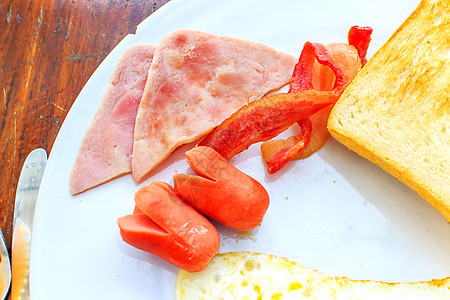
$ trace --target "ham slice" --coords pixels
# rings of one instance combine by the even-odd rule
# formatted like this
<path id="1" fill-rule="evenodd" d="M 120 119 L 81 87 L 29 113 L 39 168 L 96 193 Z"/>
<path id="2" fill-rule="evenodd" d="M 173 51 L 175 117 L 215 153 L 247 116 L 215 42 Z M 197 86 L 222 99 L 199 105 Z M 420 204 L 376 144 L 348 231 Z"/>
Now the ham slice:
<path id="1" fill-rule="evenodd" d="M 70 183 L 71 191 L 74 195 L 101 184 L 118 176 L 131 172 L 131 159 L 135 119 L 140 101 L 142 97 L 148 73 L 155 49 L 153 45 L 133 45 L 126 50 L 120 59 L 113 72 L 107 91 L 95 116 L 83 139 L 76 162 L 71 174 Z"/>
<path id="2" fill-rule="evenodd" d="M 160 43 L 156 49 L 153 62 L 150 69 L 143 97 L 138 110 L 135 128 L 132 163 L 132 174 L 138 182 L 160 163 L 178 146 L 194 141 L 206 134 L 237 110 L 248 102 L 259 98 L 269 92 L 287 84 L 290 80 L 296 60 L 293 56 L 281 52 L 262 44 L 190 30 L 181 30 L 168 35 Z"/>

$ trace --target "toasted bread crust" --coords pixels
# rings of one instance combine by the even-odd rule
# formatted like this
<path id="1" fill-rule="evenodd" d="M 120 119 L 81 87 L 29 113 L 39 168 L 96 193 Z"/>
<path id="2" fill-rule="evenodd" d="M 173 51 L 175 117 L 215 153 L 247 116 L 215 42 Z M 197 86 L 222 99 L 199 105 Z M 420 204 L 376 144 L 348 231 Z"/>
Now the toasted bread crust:
<path id="1" fill-rule="evenodd" d="M 450 222 L 450 38 L 450 2 L 446 0 L 423 0 L 416 9 L 366 65 L 342 95 L 333 109 L 328 122 L 328 129 L 334 138 L 362 156 L 375 163 L 394 176 L 408 185 L 442 213 L 446 220 Z"/>

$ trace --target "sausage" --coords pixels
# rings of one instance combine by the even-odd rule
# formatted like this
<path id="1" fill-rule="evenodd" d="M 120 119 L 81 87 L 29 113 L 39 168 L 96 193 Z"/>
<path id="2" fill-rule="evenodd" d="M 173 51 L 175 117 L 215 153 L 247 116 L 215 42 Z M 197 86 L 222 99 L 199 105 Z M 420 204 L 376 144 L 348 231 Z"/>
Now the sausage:
<path id="1" fill-rule="evenodd" d="M 174 187 L 183 200 L 200 212 L 228 227 L 243 231 L 250 230 L 261 224 L 269 205 L 269 195 L 262 185 L 257 181 L 251 177 L 240 171 L 213 149 L 205 146 L 199 146 L 194 148 L 186 153 L 188 164 L 201 176 L 184 174 L 174 174 Z"/>
<path id="2" fill-rule="evenodd" d="M 218 231 L 206 218 L 181 200 L 173 188 L 165 182 L 154 182 L 136 192 L 135 199 L 136 207 L 133 214 L 119 218 L 118 223 L 122 239 L 127 243 L 137 248 L 151 253 L 188 272 L 195 272 L 203 270 L 218 251 L 220 246 L 220 239 Z"/>

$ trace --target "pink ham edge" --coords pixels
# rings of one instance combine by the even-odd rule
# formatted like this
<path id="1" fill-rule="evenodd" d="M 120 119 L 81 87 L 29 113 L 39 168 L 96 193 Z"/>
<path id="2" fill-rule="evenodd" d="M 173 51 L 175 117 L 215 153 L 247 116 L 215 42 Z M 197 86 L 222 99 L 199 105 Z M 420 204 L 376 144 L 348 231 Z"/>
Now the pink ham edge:
<path id="1" fill-rule="evenodd" d="M 95 116 L 83 139 L 70 179 L 70 188 L 73 195 L 77 194 L 124 174 L 131 172 L 131 158 L 133 143 L 134 126 L 139 103 L 140 103 L 155 49 L 154 45 L 133 45 L 126 50 L 115 67 L 107 91 Z"/>
<path id="2" fill-rule="evenodd" d="M 180 30 L 165 37 L 157 47 L 137 116 L 135 129 L 132 162 L 132 170 L 134 178 L 139 181 L 160 163 L 179 146 L 196 140 L 210 131 L 243 105 L 285 85 L 290 81 L 296 58 L 262 44 L 190 30 Z"/>

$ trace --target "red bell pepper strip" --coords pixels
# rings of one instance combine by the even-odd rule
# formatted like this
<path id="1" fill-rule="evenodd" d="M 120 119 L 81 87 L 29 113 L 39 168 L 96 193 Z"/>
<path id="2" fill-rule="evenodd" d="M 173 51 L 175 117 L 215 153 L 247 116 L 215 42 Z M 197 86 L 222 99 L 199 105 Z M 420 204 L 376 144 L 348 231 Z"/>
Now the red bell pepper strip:
<path id="1" fill-rule="evenodd" d="M 201 176 L 184 174 L 174 174 L 174 187 L 183 200 L 200 212 L 226 226 L 243 231 L 250 230 L 261 224 L 269 205 L 269 195 L 262 185 L 256 180 L 240 171 L 210 147 L 198 146 L 187 152 L 186 153 L 188 164 Z"/>
<path id="2" fill-rule="evenodd" d="M 161 182 L 155 182 L 139 190 L 135 196 L 136 207 L 133 214 L 119 218 L 118 223 L 123 241 L 139 249 L 149 252 L 162 258 L 175 266 L 190 272 L 195 272 L 203 270 L 212 258 L 218 252 L 220 244 L 220 237 L 215 227 L 202 215 L 181 200 L 173 188 L 168 184 Z"/>

